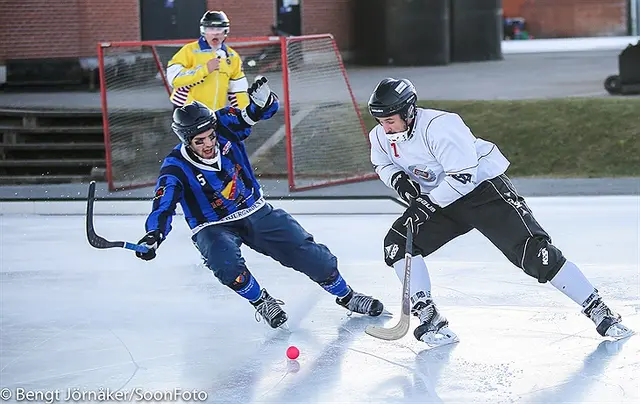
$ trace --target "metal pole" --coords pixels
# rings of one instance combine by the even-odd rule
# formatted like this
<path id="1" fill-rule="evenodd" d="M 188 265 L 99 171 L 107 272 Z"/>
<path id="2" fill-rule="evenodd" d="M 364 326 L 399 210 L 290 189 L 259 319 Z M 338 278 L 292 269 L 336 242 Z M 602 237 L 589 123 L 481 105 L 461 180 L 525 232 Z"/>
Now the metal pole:
<path id="1" fill-rule="evenodd" d="M 636 35 L 640 35 L 639 29 L 640 11 L 640 0 L 630 0 L 630 17 L 631 27 L 630 25 L 631 30 L 630 34 L 634 36 Z"/>

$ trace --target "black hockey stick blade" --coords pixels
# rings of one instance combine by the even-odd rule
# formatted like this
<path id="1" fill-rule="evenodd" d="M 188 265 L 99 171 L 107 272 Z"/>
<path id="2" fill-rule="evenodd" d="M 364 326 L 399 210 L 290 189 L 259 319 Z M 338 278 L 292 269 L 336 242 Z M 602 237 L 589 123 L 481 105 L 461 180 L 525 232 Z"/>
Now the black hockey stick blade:
<path id="1" fill-rule="evenodd" d="M 403 283 L 403 289 L 401 307 L 401 314 L 399 322 L 394 326 L 390 328 L 386 328 L 372 325 L 367 327 L 365 330 L 366 333 L 374 337 L 385 340 L 396 340 L 400 339 L 406 335 L 410 327 L 411 314 L 410 311 L 410 287 L 411 265 L 413 245 L 413 235 L 410 223 L 407 227 L 407 233 L 405 251 L 405 267 Z"/>
<path id="2" fill-rule="evenodd" d="M 90 245 L 98 249 L 119 248 L 123 248 L 144 253 L 148 251 L 148 247 L 123 241 L 109 241 L 96 234 L 93 221 L 96 185 L 95 181 L 91 181 L 89 187 L 87 200 L 86 219 L 86 232 L 88 241 Z"/>

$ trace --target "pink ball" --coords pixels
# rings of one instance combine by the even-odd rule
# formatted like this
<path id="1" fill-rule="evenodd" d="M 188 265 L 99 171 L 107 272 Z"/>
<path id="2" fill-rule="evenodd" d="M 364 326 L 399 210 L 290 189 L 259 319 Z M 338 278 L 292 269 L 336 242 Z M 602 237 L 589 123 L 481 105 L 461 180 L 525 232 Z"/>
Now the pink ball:
<path id="1" fill-rule="evenodd" d="M 299 349 L 295 346 L 291 346 L 287 349 L 286 353 L 287 357 L 292 360 L 297 359 L 299 355 Z"/>

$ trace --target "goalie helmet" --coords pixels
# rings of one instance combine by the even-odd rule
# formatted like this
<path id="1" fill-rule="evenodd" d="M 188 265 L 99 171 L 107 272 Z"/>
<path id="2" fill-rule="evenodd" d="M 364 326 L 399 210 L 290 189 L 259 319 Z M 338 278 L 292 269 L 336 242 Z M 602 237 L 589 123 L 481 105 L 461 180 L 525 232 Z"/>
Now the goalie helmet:
<path id="1" fill-rule="evenodd" d="M 189 145 L 194 137 L 212 128 L 215 130 L 217 122 L 217 118 L 214 112 L 202 103 L 196 101 L 177 109 L 173 113 L 173 121 L 171 127 L 174 132 L 183 144 Z"/>
<path id="2" fill-rule="evenodd" d="M 204 35 L 206 28 L 219 28 L 225 30 L 225 35 L 228 35 L 230 26 L 230 21 L 226 14 L 222 11 L 206 11 L 200 21 L 200 29 L 201 35 Z"/>

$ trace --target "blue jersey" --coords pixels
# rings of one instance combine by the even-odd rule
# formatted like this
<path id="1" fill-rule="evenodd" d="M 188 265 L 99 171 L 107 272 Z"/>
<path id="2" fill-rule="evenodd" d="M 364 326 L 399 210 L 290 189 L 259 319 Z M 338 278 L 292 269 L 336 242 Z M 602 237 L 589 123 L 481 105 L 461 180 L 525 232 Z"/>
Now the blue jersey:
<path id="1" fill-rule="evenodd" d="M 177 145 L 163 161 L 156 186 L 152 212 L 147 218 L 145 226 L 147 231 L 160 230 L 164 239 L 171 230 L 171 223 L 177 204 L 180 203 L 187 223 L 194 233 L 206 226 L 241 219 L 256 211 L 265 204 L 261 189 L 249 160 L 243 141 L 250 135 L 252 125 L 260 119 L 268 119 L 278 111 L 277 99 L 268 109 L 262 112 L 252 102 L 246 109 L 241 111 L 232 107 L 226 107 L 215 112 L 218 120 L 216 128 L 219 160 L 215 165 L 204 164 L 199 160 L 182 144 Z"/>

